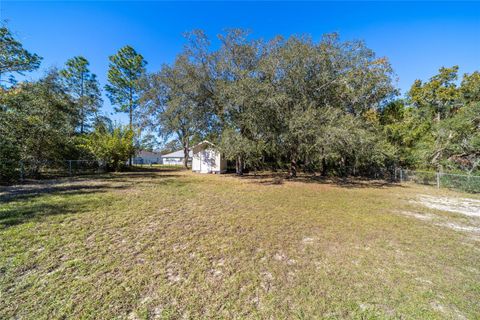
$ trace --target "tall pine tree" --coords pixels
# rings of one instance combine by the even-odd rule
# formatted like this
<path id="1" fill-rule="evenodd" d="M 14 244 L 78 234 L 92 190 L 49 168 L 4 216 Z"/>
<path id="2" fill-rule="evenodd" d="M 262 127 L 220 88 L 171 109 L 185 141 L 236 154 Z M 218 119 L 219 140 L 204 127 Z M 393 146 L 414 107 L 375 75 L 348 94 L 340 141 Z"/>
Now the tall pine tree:
<path id="1" fill-rule="evenodd" d="M 89 69 L 89 63 L 87 59 L 81 56 L 77 56 L 67 61 L 64 69 L 60 73 L 67 89 L 74 100 L 78 108 L 79 127 L 80 133 L 84 133 L 91 116 L 97 113 L 102 101 L 98 82 L 95 74 L 91 73 Z"/>
<path id="2" fill-rule="evenodd" d="M 14 82 L 14 76 L 10 73 L 16 73 L 21 74 L 26 71 L 31 71 L 37 69 L 39 66 L 42 58 L 37 55 L 30 52 L 23 48 L 23 45 L 15 39 L 9 30 L 4 26 L 0 28 L 0 86 L 2 86 L 3 82 Z M 5 80 L 1 78 L 5 74 L 10 74 L 9 78 Z"/>
<path id="3" fill-rule="evenodd" d="M 118 51 L 115 55 L 109 57 L 110 63 L 108 73 L 108 79 L 109 83 L 105 87 L 108 96 L 112 104 L 116 106 L 116 112 L 123 112 L 129 114 L 129 126 L 130 130 L 133 130 L 133 125 L 134 109 L 138 106 L 139 96 L 139 80 L 146 71 L 145 67 L 147 63 L 144 59 L 143 56 L 138 53 L 130 46 L 125 46 Z M 132 165 L 132 159 L 130 156 L 129 164 Z"/>

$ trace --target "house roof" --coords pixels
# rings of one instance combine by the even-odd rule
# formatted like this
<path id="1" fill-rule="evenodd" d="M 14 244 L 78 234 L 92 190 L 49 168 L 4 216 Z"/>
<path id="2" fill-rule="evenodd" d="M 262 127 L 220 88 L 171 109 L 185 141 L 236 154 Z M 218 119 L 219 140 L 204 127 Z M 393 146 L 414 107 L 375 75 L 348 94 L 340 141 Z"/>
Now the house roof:
<path id="1" fill-rule="evenodd" d="M 159 156 L 161 155 L 157 152 L 153 152 L 145 150 L 139 150 L 136 155 L 137 156 L 141 157 L 142 156 Z"/>
<path id="2" fill-rule="evenodd" d="M 184 151 L 182 150 L 178 150 L 171 153 L 165 154 L 160 157 L 164 158 L 183 158 L 184 156 Z M 192 157 L 192 150 L 190 150 L 189 153 L 189 157 Z"/>
<path id="3" fill-rule="evenodd" d="M 214 147 L 215 147 L 215 145 L 209 141 L 205 140 L 203 140 L 203 141 L 199 143 L 192 147 L 192 149 L 205 144 L 208 144 Z"/>

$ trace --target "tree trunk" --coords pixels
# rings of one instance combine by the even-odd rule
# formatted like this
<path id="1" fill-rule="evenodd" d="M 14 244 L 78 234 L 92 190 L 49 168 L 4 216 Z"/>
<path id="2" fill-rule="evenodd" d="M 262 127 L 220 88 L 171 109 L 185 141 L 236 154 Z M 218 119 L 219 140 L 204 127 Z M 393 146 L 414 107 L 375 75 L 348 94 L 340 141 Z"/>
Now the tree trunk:
<path id="1" fill-rule="evenodd" d="M 290 166 L 289 175 L 290 178 L 294 178 L 297 177 L 297 162 L 296 157 L 292 157 L 291 160 Z"/>
<path id="2" fill-rule="evenodd" d="M 85 116 L 84 115 L 84 110 L 82 106 L 81 113 L 81 124 L 80 133 L 83 134 L 84 132 L 84 120 Z"/>
<path id="3" fill-rule="evenodd" d="M 129 126 L 130 130 L 133 130 L 133 102 L 132 93 L 132 89 L 130 89 L 130 98 L 129 115 Z M 133 158 L 133 154 L 131 154 L 129 158 L 129 164 L 130 168 L 132 166 Z M 132 146 L 134 142 L 132 135 Z"/>
<path id="4" fill-rule="evenodd" d="M 328 172 L 327 164 L 325 158 L 322 158 L 322 171 L 321 175 L 324 177 L 327 176 Z"/>
<path id="5" fill-rule="evenodd" d="M 184 145 L 184 164 L 183 162 L 185 169 L 188 169 L 188 165 L 189 149 L 189 144 L 187 140 L 186 143 Z"/>
<path id="6" fill-rule="evenodd" d="M 81 107 L 80 105 L 81 111 L 81 134 L 85 133 L 84 132 L 85 113 L 84 98 L 84 74 L 82 71 L 81 80 L 81 91 L 80 95 Z"/>
<path id="7" fill-rule="evenodd" d="M 243 160 L 241 156 L 237 156 L 236 163 L 236 174 L 239 175 L 243 175 Z"/>

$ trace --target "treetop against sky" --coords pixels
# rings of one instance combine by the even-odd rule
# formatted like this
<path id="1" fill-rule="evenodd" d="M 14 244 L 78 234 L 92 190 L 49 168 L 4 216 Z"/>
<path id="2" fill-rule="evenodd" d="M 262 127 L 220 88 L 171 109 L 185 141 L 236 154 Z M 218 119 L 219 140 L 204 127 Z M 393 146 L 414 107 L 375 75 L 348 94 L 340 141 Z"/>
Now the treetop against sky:
<path id="1" fill-rule="evenodd" d="M 43 57 L 42 68 L 37 72 L 27 75 L 27 78 L 37 78 L 48 68 L 53 66 L 60 67 L 71 57 L 81 55 L 89 59 L 91 71 L 97 74 L 101 86 L 107 83 L 108 57 L 125 45 L 130 45 L 146 58 L 148 71 L 158 71 L 162 64 L 172 62 L 184 45 L 183 33 L 195 29 L 203 29 L 210 36 L 214 47 L 218 46 L 217 35 L 227 28 L 237 27 L 252 30 L 252 37 L 268 39 L 278 35 L 309 34 L 317 42 L 323 33 L 338 32 L 344 40 L 361 39 L 380 56 L 388 57 L 398 77 L 398 86 L 404 94 L 416 79 L 426 80 L 436 73 L 439 67 L 459 65 L 461 73 L 477 70 L 480 57 L 480 4 L 475 2 L 455 3 L 445 2 L 405 3 L 383 2 L 209 2 L 145 2 L 85 1 L 81 2 L 63 1 L 6 1 L 1 1 L 0 20 L 5 21 L 25 47 Z M 105 109 L 115 119 L 127 123 L 128 115 L 115 113 L 104 95 Z"/>

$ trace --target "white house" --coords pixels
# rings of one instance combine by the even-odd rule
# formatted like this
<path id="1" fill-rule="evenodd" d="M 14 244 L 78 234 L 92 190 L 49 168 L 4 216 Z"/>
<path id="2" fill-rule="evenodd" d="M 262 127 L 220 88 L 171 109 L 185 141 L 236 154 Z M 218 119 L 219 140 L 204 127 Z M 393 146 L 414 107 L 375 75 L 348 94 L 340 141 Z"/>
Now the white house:
<path id="1" fill-rule="evenodd" d="M 184 157 L 184 152 L 183 150 L 179 150 L 174 152 L 166 154 L 161 156 L 162 162 L 162 164 L 171 165 L 183 165 Z M 192 159 L 192 150 L 189 151 L 189 156 L 188 163 L 191 163 Z"/>
<path id="2" fill-rule="evenodd" d="M 136 164 L 160 164 L 161 162 L 161 157 L 160 153 L 156 152 L 153 152 L 145 150 L 142 150 L 138 151 L 133 159 L 133 163 Z"/>
<path id="3" fill-rule="evenodd" d="M 221 154 L 216 148 L 215 145 L 207 141 L 203 141 L 192 148 L 193 154 L 192 167 L 192 171 L 202 173 L 222 173 L 226 172 L 227 168 L 227 162 Z"/>

